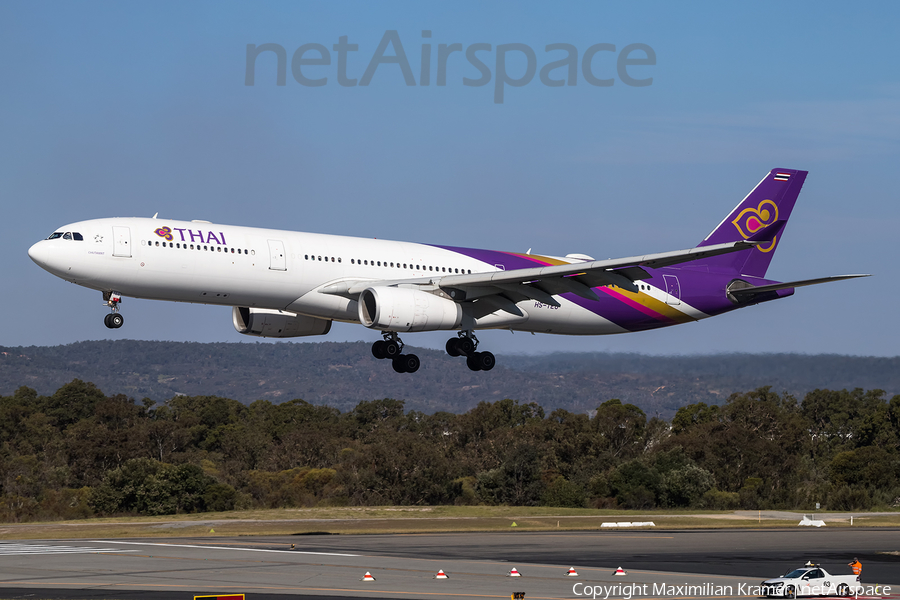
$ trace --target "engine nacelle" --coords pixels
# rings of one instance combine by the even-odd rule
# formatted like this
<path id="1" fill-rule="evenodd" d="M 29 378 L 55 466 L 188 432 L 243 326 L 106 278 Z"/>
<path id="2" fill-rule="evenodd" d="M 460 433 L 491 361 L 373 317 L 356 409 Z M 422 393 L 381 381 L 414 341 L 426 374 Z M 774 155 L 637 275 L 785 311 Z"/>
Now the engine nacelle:
<path id="1" fill-rule="evenodd" d="M 279 338 L 323 335 L 329 332 L 332 324 L 331 320 L 322 319 L 276 310 L 241 307 L 233 307 L 233 323 L 236 330 L 240 333 L 254 336 Z"/>
<path id="2" fill-rule="evenodd" d="M 458 328 L 462 320 L 462 311 L 461 306 L 449 299 L 415 289 L 383 286 L 366 288 L 359 297 L 359 319 L 362 324 L 372 329 L 400 332 L 410 332 L 444 330 L 450 330 Z"/>

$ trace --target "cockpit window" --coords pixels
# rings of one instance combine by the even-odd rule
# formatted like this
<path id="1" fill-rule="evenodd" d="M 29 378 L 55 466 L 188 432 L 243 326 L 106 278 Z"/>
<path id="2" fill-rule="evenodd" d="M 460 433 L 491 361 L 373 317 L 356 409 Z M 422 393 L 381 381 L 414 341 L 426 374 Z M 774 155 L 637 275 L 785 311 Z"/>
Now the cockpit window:
<path id="1" fill-rule="evenodd" d="M 64 235 L 63 234 L 62 232 L 54 232 L 46 239 L 51 240 L 60 238 Z"/>
<path id="2" fill-rule="evenodd" d="M 72 239 L 72 236 L 70 232 L 66 232 L 63 236 L 63 239 L 70 240 Z"/>
<path id="3" fill-rule="evenodd" d="M 83 235 L 77 232 L 73 232 L 73 239 L 77 241 L 83 241 Z"/>

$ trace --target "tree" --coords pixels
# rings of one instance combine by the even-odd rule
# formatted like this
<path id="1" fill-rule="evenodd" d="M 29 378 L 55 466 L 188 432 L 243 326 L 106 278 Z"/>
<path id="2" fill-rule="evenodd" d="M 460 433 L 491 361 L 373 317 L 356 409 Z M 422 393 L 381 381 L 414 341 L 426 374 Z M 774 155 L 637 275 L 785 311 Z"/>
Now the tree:
<path id="1" fill-rule="evenodd" d="M 635 456 L 643 449 L 640 444 L 646 424 L 646 415 L 640 408 L 631 404 L 624 404 L 618 399 L 613 399 L 603 403 L 597 410 L 593 423 L 595 429 L 605 441 L 607 448 L 615 458 L 627 458 Z"/>
<path id="2" fill-rule="evenodd" d="M 560 507 L 579 508 L 583 507 L 585 503 L 585 494 L 581 487 L 565 479 L 563 476 L 559 475 L 548 485 L 541 496 L 541 506 L 547 506 Z"/>

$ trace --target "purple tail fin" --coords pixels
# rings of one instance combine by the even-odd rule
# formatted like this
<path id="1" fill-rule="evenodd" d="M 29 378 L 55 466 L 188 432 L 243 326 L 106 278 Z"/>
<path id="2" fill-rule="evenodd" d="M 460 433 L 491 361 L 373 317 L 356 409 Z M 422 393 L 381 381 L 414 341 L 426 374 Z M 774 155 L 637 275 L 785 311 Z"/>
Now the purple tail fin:
<path id="1" fill-rule="evenodd" d="M 758 277 L 764 277 L 807 175 L 807 171 L 787 169 L 773 169 L 759 183 L 699 245 L 704 246 L 748 239 L 768 239 L 762 231 L 774 225 L 777 233 L 769 243 L 763 243 L 750 250 L 714 257 L 703 262 L 710 267 L 731 270 L 737 274 Z"/>

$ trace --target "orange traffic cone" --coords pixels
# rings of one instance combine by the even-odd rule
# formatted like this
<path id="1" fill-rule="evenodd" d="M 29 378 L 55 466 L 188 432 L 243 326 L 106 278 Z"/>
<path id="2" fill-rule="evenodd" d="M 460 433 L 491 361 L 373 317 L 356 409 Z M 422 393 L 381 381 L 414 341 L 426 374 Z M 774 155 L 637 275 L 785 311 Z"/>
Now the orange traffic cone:
<path id="1" fill-rule="evenodd" d="M 566 576 L 578 576 L 578 574 L 573 566 L 566 572 Z"/>
<path id="2" fill-rule="evenodd" d="M 442 570 L 439 570 L 437 574 L 433 577 L 436 579 L 447 579 L 449 578 L 446 573 Z"/>
<path id="3" fill-rule="evenodd" d="M 620 566 L 619 566 L 613 574 L 613 575 L 618 576 L 623 576 L 627 575 L 626 571 Z"/>
<path id="4" fill-rule="evenodd" d="M 522 577 L 521 572 L 520 574 L 514 566 L 510 571 L 509 570 L 508 576 L 513 577 Z"/>
<path id="5" fill-rule="evenodd" d="M 375 578 L 372 576 L 370 572 L 366 572 L 361 581 L 375 581 Z"/>

